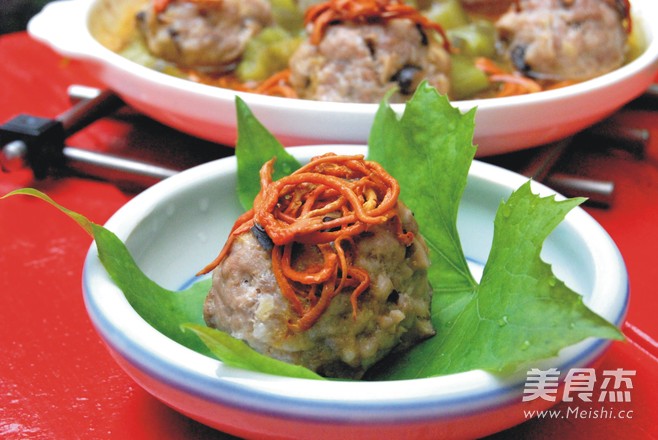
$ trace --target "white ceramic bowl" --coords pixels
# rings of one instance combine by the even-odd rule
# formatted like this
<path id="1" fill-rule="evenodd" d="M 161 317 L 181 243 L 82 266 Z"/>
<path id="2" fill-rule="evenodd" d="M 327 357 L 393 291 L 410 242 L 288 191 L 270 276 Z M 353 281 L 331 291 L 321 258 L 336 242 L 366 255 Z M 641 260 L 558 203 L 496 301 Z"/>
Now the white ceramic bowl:
<path id="1" fill-rule="evenodd" d="M 85 62 L 104 83 L 135 108 L 163 123 L 190 134 L 228 145 L 235 145 L 236 123 L 234 104 L 235 92 L 172 77 L 141 66 L 118 55 L 99 43 L 92 35 L 109 34 L 103 18 L 124 4 L 126 0 L 67 0 L 50 4 L 29 22 L 28 31 L 35 38 L 49 45 L 62 55 Z M 631 63 L 606 75 L 571 87 L 531 95 L 481 100 L 458 101 L 453 104 L 464 111 L 477 106 L 474 142 L 479 145 L 478 156 L 497 154 L 547 143 L 569 136 L 604 118 L 643 92 L 652 82 L 658 68 L 658 3 L 654 0 L 631 0 L 635 27 L 640 30 L 647 43 L 646 51 Z M 252 94 L 240 94 L 261 122 L 286 146 L 325 143 L 365 143 L 378 105 L 319 102 L 263 96 Z M 404 105 L 398 104 L 393 107 L 400 113 Z M 102 1 L 111 5 L 101 7 Z"/>
<path id="2" fill-rule="evenodd" d="M 247 438 L 343 439 L 420 438 L 474 438 L 495 432 L 525 421 L 523 410 L 546 408 L 550 403 L 540 399 L 522 403 L 526 367 L 503 377 L 477 371 L 425 379 L 378 382 L 319 381 L 278 377 L 236 369 L 186 348 L 159 333 L 138 315 L 110 279 L 99 261 L 96 248 L 92 245 L 85 263 L 83 279 L 85 301 L 92 321 L 117 361 L 134 380 L 160 400 L 194 419 L 228 433 Z M 187 284 L 197 270 L 215 257 L 241 209 L 235 192 L 236 160 L 232 157 L 195 167 L 164 181 L 141 193 L 119 210 L 105 225 L 124 241 L 145 273 L 165 288 L 176 289 Z M 553 265 L 555 273 L 573 289 L 583 294 L 586 305 L 618 326 L 624 318 L 628 302 L 627 274 L 619 251 L 604 230 L 582 209 L 576 207 L 546 240 L 541 257 Z M 526 178 L 501 168 L 476 161 L 472 166 L 466 191 L 460 209 L 458 225 L 466 254 L 477 271 L 479 262 L 485 262 L 492 237 L 493 217 L 500 201 L 525 182 Z M 565 374 L 570 368 L 593 365 L 608 347 L 609 341 L 589 339 L 561 350 L 559 356 L 532 365 L 544 369 L 555 367 Z M 303 162 L 322 151 L 333 151 L 340 154 L 365 153 L 365 147 L 346 146 L 295 147 L 290 151 Z M 535 184 L 532 189 L 544 196 L 554 192 L 540 184 Z"/>

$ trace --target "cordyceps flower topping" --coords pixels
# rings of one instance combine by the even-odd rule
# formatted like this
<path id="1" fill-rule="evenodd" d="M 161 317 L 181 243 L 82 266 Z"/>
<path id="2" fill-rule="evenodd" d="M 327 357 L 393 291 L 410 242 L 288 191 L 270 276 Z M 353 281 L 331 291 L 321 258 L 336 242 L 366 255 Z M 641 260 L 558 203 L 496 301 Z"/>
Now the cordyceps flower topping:
<path id="1" fill-rule="evenodd" d="M 440 34 L 445 48 L 449 49 L 449 41 L 443 29 L 438 23 L 434 22 L 423 15 L 415 8 L 409 5 L 405 5 L 401 0 L 331 0 L 311 7 L 305 13 L 305 24 L 313 24 L 309 42 L 316 45 L 322 40 L 327 27 L 334 24 L 346 22 L 360 24 L 385 23 L 394 19 L 408 19 L 414 22 L 422 29 L 432 29 Z"/>
<path id="2" fill-rule="evenodd" d="M 365 270 L 355 265 L 355 237 L 374 226 L 389 223 L 402 243 L 409 246 L 414 238 L 413 233 L 404 231 L 397 212 L 399 191 L 398 182 L 378 164 L 364 159 L 362 155 L 346 156 L 327 154 L 312 159 L 308 164 L 291 174 L 276 181 L 272 180 L 274 158 L 264 164 L 260 172 L 261 189 L 254 202 L 253 208 L 238 218 L 224 247 L 216 259 L 203 269 L 200 274 L 208 273 L 222 262 L 229 252 L 235 238 L 251 230 L 261 243 L 270 243 L 265 248 L 271 251 L 272 269 L 282 294 L 289 302 L 297 318 L 288 324 L 293 331 L 306 331 L 318 320 L 336 295 L 349 292 L 354 317 L 358 310 L 357 298 L 369 288 L 370 278 Z M 295 254 L 304 255 L 296 260 Z"/>

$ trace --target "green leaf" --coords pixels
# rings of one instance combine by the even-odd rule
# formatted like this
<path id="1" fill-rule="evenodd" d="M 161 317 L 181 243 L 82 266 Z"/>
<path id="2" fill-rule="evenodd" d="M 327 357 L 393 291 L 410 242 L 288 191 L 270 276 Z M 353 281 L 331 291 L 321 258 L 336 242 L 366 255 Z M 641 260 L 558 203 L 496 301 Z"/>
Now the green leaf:
<path id="1" fill-rule="evenodd" d="M 246 211 L 250 209 L 256 196 L 260 190 L 260 184 L 259 171 L 264 163 L 276 156 L 277 160 L 274 168 L 273 179 L 275 180 L 292 173 L 296 169 L 300 167 L 299 163 L 291 154 L 286 151 L 282 145 L 255 117 L 244 101 L 240 97 L 236 97 L 236 104 L 238 127 L 238 136 L 236 144 L 237 172 L 238 177 L 237 186 L 239 200 Z"/>
<path id="2" fill-rule="evenodd" d="M 96 242 L 100 259 L 111 278 L 122 291 L 131 305 L 143 319 L 166 336 L 188 347 L 205 354 L 211 353 L 207 348 L 195 335 L 183 333 L 179 327 L 181 322 L 203 323 L 203 302 L 209 289 L 210 282 L 195 284 L 185 291 L 177 292 L 164 289 L 150 279 L 140 270 L 124 244 L 115 234 L 101 226 L 90 221 L 85 217 L 64 207 L 45 194 L 35 189 L 27 188 L 14 191 L 4 196 L 26 195 L 38 198 L 50 204 L 70 217 L 92 236 Z"/>
<path id="3" fill-rule="evenodd" d="M 458 109 L 452 107 L 446 97 L 440 95 L 426 83 L 422 83 L 408 103 L 400 120 L 392 109 L 384 103 L 380 106 L 370 133 L 368 158 L 378 162 L 399 181 L 401 192 L 401 199 L 410 207 L 431 250 L 432 264 L 430 279 L 436 292 L 459 295 L 465 290 L 470 290 L 476 284 L 469 270 L 460 242 L 456 222 L 459 205 L 467 181 L 468 171 L 476 150 L 472 144 L 474 110 L 462 116 Z"/>
<path id="4" fill-rule="evenodd" d="M 55 207 L 78 223 L 79 226 L 89 234 L 93 236 L 92 223 L 85 217 L 60 205 L 47 195 L 33 188 L 21 188 L 23 189 L 18 189 L 6 194 L 0 198 L 1 199 L 17 195 L 25 195 L 35 197 L 45 201 Z"/>
<path id="5" fill-rule="evenodd" d="M 183 291 L 178 292 L 165 289 L 147 277 L 139 268 L 122 241 L 112 232 L 99 225 L 93 224 L 93 235 L 97 245 L 99 257 L 108 273 L 114 282 L 122 291 L 131 305 L 139 315 L 151 325 L 166 336 L 187 347 L 204 354 L 210 353 L 207 347 L 196 337 L 192 334 L 182 332 L 179 325 L 186 322 L 203 324 L 203 303 L 210 287 L 210 280 L 195 284 Z"/>
<path id="6" fill-rule="evenodd" d="M 461 246 L 456 226 L 458 206 L 466 184 L 468 171 L 475 152 L 472 142 L 474 124 L 472 111 L 463 115 L 433 89 L 421 85 L 399 120 L 390 108 L 381 106 L 369 140 L 369 158 L 380 162 L 400 183 L 402 200 L 412 209 L 430 249 L 432 264 L 428 275 L 433 286 L 432 319 L 438 334 L 402 355 L 389 360 L 370 377 L 380 380 L 419 378 L 478 369 L 500 372 L 527 362 L 553 356 L 562 348 L 589 337 L 620 339 L 622 335 L 617 328 L 594 313 L 582 303 L 582 297 L 555 278 L 550 267 L 539 258 L 544 240 L 571 209 L 581 203 L 583 198 L 557 202 L 552 197 L 543 199 L 531 193 L 529 182 L 515 192 L 497 212 L 492 250 L 479 286 L 470 273 Z"/>
<path id="7" fill-rule="evenodd" d="M 472 144 L 474 124 L 474 110 L 464 114 L 450 104 L 448 99 L 423 82 L 406 106 L 401 119 L 385 102 L 380 106 L 370 133 L 368 158 L 378 162 L 399 181 L 401 189 L 401 198 L 412 210 L 430 250 L 431 264 L 428 275 L 434 290 L 432 306 L 432 319 L 438 335 L 421 345 L 434 345 L 442 338 L 447 326 L 453 323 L 467 302 L 472 300 L 477 283 L 470 272 L 463 252 L 457 228 L 457 217 L 459 206 L 467 181 L 468 174 L 476 149 Z M 432 375 L 437 373 L 418 371 L 418 375 Z M 390 375 L 396 364 L 387 369 Z"/>
<path id="8" fill-rule="evenodd" d="M 554 276 L 551 266 L 539 258 L 543 242 L 571 210 L 586 200 L 580 197 L 557 202 L 552 196 L 543 198 L 533 194 L 528 181 L 512 194 L 498 209 L 494 223 L 494 236 L 491 251 L 475 298 L 469 303 L 460 317 L 465 327 L 457 334 L 445 336 L 440 364 L 442 371 L 463 371 L 477 364 L 481 368 L 493 371 L 503 371 L 530 360 L 542 359 L 557 355 L 560 349 L 589 337 L 622 339 L 622 332 L 586 307 L 580 296 Z M 457 339 L 463 337 L 459 333 L 466 334 L 470 343 L 466 349 Z"/>
<path id="9" fill-rule="evenodd" d="M 221 359 L 226 364 L 237 368 L 289 377 L 313 379 L 320 380 L 324 378 L 306 368 L 295 365 L 289 364 L 261 354 L 253 350 L 243 341 L 236 339 L 224 332 L 203 325 L 195 324 L 183 324 L 181 328 L 191 331 L 199 337 L 217 358 Z"/>
<path id="10" fill-rule="evenodd" d="M 541 198 L 531 193 L 529 181 L 516 191 L 500 207 L 495 217 L 494 236 L 490 256 L 485 266 L 481 282 L 474 290 L 470 299 L 455 306 L 458 312 L 451 321 L 441 323 L 441 336 L 418 346 L 404 355 L 386 374 L 387 379 L 414 378 L 482 369 L 494 372 L 504 372 L 525 363 L 557 355 L 560 349 L 590 337 L 622 339 L 622 334 L 618 329 L 585 306 L 580 296 L 555 277 L 550 266 L 539 258 L 542 246 L 546 238 L 572 208 L 582 203 L 583 199 L 572 199 L 558 202 L 552 197 Z"/>
<path id="11" fill-rule="evenodd" d="M 100 260 L 113 281 L 122 291 L 131 305 L 139 315 L 153 327 L 171 339 L 199 353 L 218 358 L 225 363 L 234 367 L 291 377 L 319 379 L 320 376 L 305 368 L 289 364 L 261 355 L 242 342 L 222 332 L 206 327 L 203 317 L 203 304 L 211 285 L 211 279 L 204 279 L 179 292 L 163 288 L 146 276 L 137 265 L 125 245 L 115 234 L 103 227 L 90 221 L 85 217 L 62 206 L 45 194 L 35 189 L 27 188 L 11 192 L 1 198 L 22 194 L 36 197 L 47 202 L 69 216 L 95 239 Z"/>

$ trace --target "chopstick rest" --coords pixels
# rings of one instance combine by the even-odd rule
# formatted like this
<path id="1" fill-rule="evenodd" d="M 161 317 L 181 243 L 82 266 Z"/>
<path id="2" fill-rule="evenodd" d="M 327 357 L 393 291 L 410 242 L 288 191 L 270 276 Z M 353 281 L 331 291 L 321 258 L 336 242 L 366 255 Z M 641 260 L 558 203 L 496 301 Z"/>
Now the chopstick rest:
<path id="1" fill-rule="evenodd" d="M 52 169 L 67 167 L 83 174 L 102 178 L 108 180 L 128 181 L 148 185 L 177 173 L 178 171 L 135 160 L 73 147 L 64 146 L 66 139 L 95 121 L 112 113 L 125 105 L 121 98 L 109 90 L 77 97 L 75 105 L 54 119 L 24 114 L 15 116 L 0 127 L 0 168 L 6 173 L 30 167 L 36 179 L 44 179 Z"/>

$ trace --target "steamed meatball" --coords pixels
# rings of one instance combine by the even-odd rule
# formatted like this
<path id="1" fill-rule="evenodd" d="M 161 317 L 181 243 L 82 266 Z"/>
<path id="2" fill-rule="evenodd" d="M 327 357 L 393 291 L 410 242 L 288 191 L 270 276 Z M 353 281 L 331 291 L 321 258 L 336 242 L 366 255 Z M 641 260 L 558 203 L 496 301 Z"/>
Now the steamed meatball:
<path id="1" fill-rule="evenodd" d="M 410 211 L 398 202 L 398 211 L 402 225 L 406 230 L 414 232 L 414 241 L 407 247 L 398 240 L 394 226 L 389 223 L 378 225 L 355 238 L 355 264 L 368 272 L 371 280 L 370 287 L 358 298 L 358 312 L 354 317 L 349 292 L 342 292 L 333 298 L 328 308 L 311 328 L 302 332 L 291 330 L 288 324 L 296 317 L 287 299 L 282 295 L 272 270 L 271 251 L 267 251 L 252 232 L 246 232 L 236 238 L 227 257 L 212 272 L 212 287 L 205 302 L 204 317 L 209 326 L 225 331 L 242 340 L 261 353 L 287 362 L 305 366 L 323 375 L 333 377 L 359 378 L 370 366 L 393 350 L 403 350 L 434 334 L 430 318 L 430 306 L 432 291 L 427 279 L 428 251 Z M 296 250 L 298 257 L 313 259 L 313 251 L 305 245 Z"/>
<path id="2" fill-rule="evenodd" d="M 159 11 L 150 3 L 137 14 L 137 24 L 149 50 L 153 55 L 185 67 L 209 70 L 220 70 L 238 60 L 242 54 L 249 39 L 272 22 L 271 6 L 267 0 L 208 0 L 204 1 L 174 0 L 168 3 L 163 11 Z"/>
<path id="3" fill-rule="evenodd" d="M 619 9 L 615 0 L 521 0 L 518 8 L 512 8 L 498 20 L 497 27 L 506 46 L 508 56 L 516 68 L 527 75 L 540 79 L 563 80 L 584 80 L 604 74 L 619 67 L 624 63 L 626 50 L 627 34 L 624 24 L 625 11 Z"/>
<path id="4" fill-rule="evenodd" d="M 372 103 L 380 101 L 392 87 L 399 87 L 399 91 L 390 98 L 390 102 L 404 102 L 413 93 L 419 82 L 425 79 L 442 93 L 447 93 L 449 89 L 450 56 L 440 43 L 426 34 L 409 20 L 396 19 L 384 24 L 357 25 L 351 24 L 330 25 L 318 46 L 308 42 L 303 43 L 290 59 L 291 74 L 290 79 L 300 98 L 325 101 Z"/>

